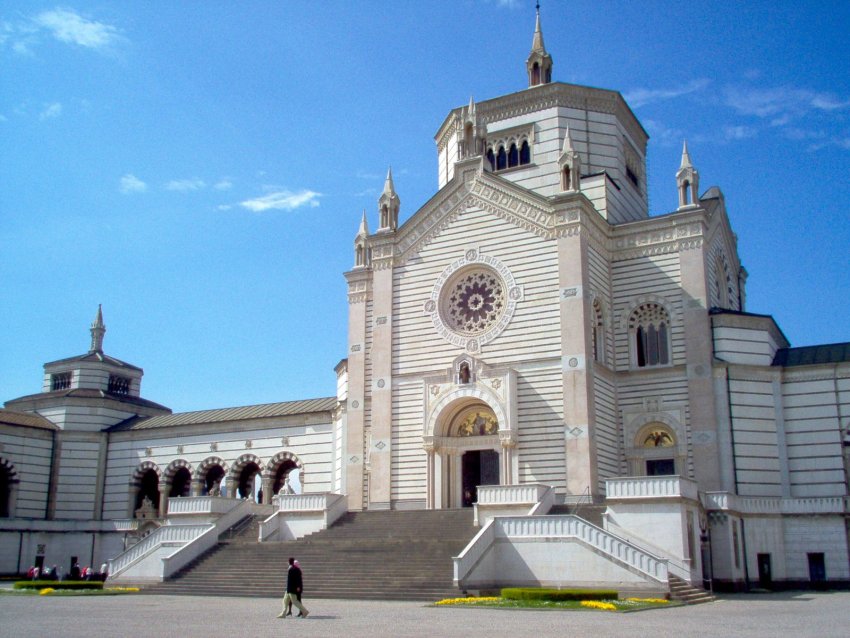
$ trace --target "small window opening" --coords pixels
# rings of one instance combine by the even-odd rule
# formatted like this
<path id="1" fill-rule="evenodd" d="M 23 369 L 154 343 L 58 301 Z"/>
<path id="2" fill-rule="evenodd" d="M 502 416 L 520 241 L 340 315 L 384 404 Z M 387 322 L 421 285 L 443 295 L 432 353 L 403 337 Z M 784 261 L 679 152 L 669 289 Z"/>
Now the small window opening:
<path id="1" fill-rule="evenodd" d="M 520 154 L 519 161 L 520 165 L 525 165 L 531 163 L 530 152 L 530 146 L 527 140 L 524 140 L 520 148 Z"/>
<path id="2" fill-rule="evenodd" d="M 507 155 L 504 146 L 500 146 L 498 150 L 496 161 L 496 166 L 497 170 L 501 170 L 507 167 Z"/>
<path id="3" fill-rule="evenodd" d="M 496 171 L 496 159 L 493 152 L 492 148 L 487 149 L 486 158 L 489 163 L 491 170 Z"/>
<path id="4" fill-rule="evenodd" d="M 51 390 L 55 391 L 67 389 L 71 387 L 72 372 L 64 372 L 66 373 L 53 374 L 51 377 Z"/>
<path id="5" fill-rule="evenodd" d="M 511 144 L 508 155 L 508 167 L 516 167 L 519 163 L 519 155 L 518 150 L 516 144 Z"/>
<path id="6" fill-rule="evenodd" d="M 129 394 L 130 386 L 130 379 L 128 378 L 115 375 L 110 375 L 108 385 L 108 392 L 113 394 L 124 395 Z"/>

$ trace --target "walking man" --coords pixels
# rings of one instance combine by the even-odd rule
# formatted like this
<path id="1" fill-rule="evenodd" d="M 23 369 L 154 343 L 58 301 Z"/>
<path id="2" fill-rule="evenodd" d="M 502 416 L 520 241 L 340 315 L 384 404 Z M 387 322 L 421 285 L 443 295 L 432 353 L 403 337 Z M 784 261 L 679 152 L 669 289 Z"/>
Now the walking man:
<path id="1" fill-rule="evenodd" d="M 283 598 L 283 611 L 276 617 L 284 618 L 287 614 L 287 609 L 290 610 L 288 614 L 291 615 L 291 607 L 293 605 L 299 609 L 299 616 L 307 618 L 309 612 L 302 604 L 300 599 L 303 588 L 303 581 L 301 569 L 293 557 L 288 558 L 289 566 L 287 576 L 286 592 Z"/>

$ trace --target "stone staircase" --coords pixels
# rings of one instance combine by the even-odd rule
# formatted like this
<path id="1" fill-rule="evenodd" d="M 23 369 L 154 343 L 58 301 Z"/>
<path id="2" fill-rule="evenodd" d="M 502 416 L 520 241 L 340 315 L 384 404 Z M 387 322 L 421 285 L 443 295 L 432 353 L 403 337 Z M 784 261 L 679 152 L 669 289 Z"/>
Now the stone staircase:
<path id="1" fill-rule="evenodd" d="M 717 599 L 710 593 L 702 589 L 693 586 L 684 580 L 674 575 L 670 574 L 668 578 L 671 599 L 686 604 L 696 604 L 715 601 Z"/>
<path id="2" fill-rule="evenodd" d="M 603 527 L 603 515 L 607 508 L 605 505 L 581 504 L 577 505 L 559 504 L 554 506 L 549 510 L 548 515 L 575 515 L 599 527 Z"/>
<path id="3" fill-rule="evenodd" d="M 295 541 L 257 543 L 258 519 L 242 523 L 229 538 L 166 581 L 144 588 L 145 593 L 230 596 L 282 597 L 285 587 L 288 556 L 298 558 L 304 572 L 305 602 L 315 598 L 433 601 L 460 594 L 453 584 L 453 557 L 460 553 L 477 531 L 472 522 L 472 510 L 348 512 L 331 528 Z"/>

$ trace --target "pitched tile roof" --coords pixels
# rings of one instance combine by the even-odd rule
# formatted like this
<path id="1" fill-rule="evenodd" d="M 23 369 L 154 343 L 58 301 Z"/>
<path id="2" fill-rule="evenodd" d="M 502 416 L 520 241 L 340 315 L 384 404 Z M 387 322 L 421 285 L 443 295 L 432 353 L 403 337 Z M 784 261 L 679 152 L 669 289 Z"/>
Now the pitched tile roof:
<path id="1" fill-rule="evenodd" d="M 336 397 L 323 398 L 226 408 L 160 415 L 152 417 L 135 417 L 111 427 L 109 431 L 120 431 L 154 429 L 189 425 L 296 415 L 324 412 L 331 412 L 337 405 Z"/>

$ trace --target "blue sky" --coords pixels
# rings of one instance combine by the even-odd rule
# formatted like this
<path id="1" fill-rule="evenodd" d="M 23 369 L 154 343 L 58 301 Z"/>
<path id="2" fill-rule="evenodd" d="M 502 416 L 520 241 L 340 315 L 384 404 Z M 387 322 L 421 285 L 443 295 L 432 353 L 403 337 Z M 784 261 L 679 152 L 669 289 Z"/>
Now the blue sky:
<path id="1" fill-rule="evenodd" d="M 391 164 L 404 222 L 435 193 L 437 180 L 434 135 L 450 108 L 524 89 L 534 22 L 533 2 L 478 0 L 414 2 L 70 2 L 5 2 L 0 10 L 0 317 L 0 401 L 39 391 L 42 363 L 86 352 L 97 304 L 104 304 L 106 353 L 144 368 L 143 396 L 180 411 L 334 395 L 334 366 L 346 354 L 347 302 L 343 272 L 353 264 L 353 240 L 364 208 L 374 230 L 377 198 Z M 656 215 L 676 207 L 675 175 L 685 137 L 703 190 L 717 184 L 723 191 L 749 279 L 747 311 L 773 315 L 794 346 L 850 340 L 848 277 L 850 237 L 850 2 L 636 2 L 543 0 L 541 11 L 546 45 L 554 60 L 554 80 L 620 90 L 649 133 L 650 209 Z"/>

